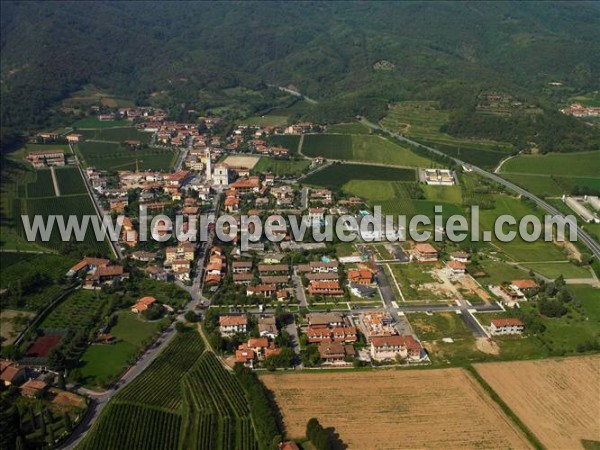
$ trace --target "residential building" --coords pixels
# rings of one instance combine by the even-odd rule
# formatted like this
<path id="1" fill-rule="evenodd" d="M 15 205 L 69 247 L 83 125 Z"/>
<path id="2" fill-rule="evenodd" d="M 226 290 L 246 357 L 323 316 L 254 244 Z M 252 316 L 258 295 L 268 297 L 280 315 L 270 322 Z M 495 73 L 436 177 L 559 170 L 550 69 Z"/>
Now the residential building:
<path id="1" fill-rule="evenodd" d="M 412 335 L 406 335 L 402 336 L 376 336 L 371 338 L 371 357 L 375 360 L 380 361 L 390 359 L 394 359 L 398 356 L 404 359 L 415 360 L 421 359 L 422 348 L 420 343 L 415 340 Z"/>
<path id="2" fill-rule="evenodd" d="M 150 306 L 156 302 L 155 298 L 150 296 L 146 296 L 139 299 L 136 303 L 136 304 L 131 307 L 131 311 L 137 314 L 147 310 Z"/>
<path id="3" fill-rule="evenodd" d="M 247 329 L 247 319 L 245 315 L 223 315 L 219 317 L 219 331 L 222 336 L 229 336 L 240 333 L 246 333 Z"/>
<path id="4" fill-rule="evenodd" d="M 491 321 L 490 334 L 495 335 L 506 335 L 521 334 L 524 329 L 524 324 L 521 320 L 514 318 L 506 318 L 504 319 L 496 319 Z"/>

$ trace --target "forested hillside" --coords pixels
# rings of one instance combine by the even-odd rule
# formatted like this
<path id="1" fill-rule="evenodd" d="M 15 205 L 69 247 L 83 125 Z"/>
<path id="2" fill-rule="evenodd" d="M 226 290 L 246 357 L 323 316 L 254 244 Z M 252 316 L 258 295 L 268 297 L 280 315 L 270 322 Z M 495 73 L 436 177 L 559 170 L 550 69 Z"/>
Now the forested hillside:
<path id="1" fill-rule="evenodd" d="M 4 131 L 36 129 L 65 121 L 56 103 L 88 83 L 145 104 L 154 92 L 167 92 L 170 104 L 184 104 L 202 110 L 228 105 L 234 89 L 242 87 L 263 93 L 243 98 L 251 110 L 262 111 L 273 104 L 278 95 L 266 84 L 292 86 L 320 102 L 317 106 L 298 113 L 318 120 L 339 120 L 360 114 L 379 119 L 390 102 L 412 99 L 438 99 L 449 108 L 466 112 L 480 90 L 504 91 L 535 104 L 547 112 L 571 95 L 600 88 L 600 5 L 592 3 L 491 2 L 409 2 L 325 2 L 311 3 L 279 2 L 151 3 L 129 2 L 2 2 L 1 27 L 1 115 Z M 548 82 L 561 81 L 565 89 L 548 91 Z M 455 123 L 448 132 L 465 133 L 465 126 Z M 566 117 L 551 121 L 561 127 L 570 124 Z"/>

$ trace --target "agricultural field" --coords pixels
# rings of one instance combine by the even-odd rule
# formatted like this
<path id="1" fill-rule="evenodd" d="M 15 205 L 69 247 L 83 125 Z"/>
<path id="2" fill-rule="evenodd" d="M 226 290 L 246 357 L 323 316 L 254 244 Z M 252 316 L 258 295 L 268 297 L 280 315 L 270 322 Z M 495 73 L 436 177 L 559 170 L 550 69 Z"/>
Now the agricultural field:
<path id="1" fill-rule="evenodd" d="M 261 158 L 257 156 L 245 155 L 246 156 L 240 155 L 229 155 L 222 161 L 223 163 L 233 167 L 241 167 L 245 168 L 252 169 L 256 166 L 260 159 Z"/>
<path id="2" fill-rule="evenodd" d="M 287 434 L 296 439 L 304 436 L 307 421 L 315 416 L 325 428 L 331 428 L 349 448 L 531 448 L 530 444 L 524 436 L 470 375 L 462 369 L 444 369 L 423 371 L 346 371 L 333 374 L 320 371 L 312 373 L 282 373 L 261 375 L 261 379 L 272 393 L 282 413 Z"/>
<path id="3" fill-rule="evenodd" d="M 551 153 L 543 155 L 520 155 L 509 160 L 501 167 L 501 174 L 513 174 L 518 173 L 529 174 L 556 175 L 568 177 L 583 177 L 600 178 L 600 151 L 590 151 L 588 152 L 566 153 Z"/>
<path id="4" fill-rule="evenodd" d="M 292 176 L 296 177 L 302 174 L 310 165 L 310 161 L 304 159 L 298 160 L 280 159 L 265 157 L 261 157 L 259 161 L 252 171 L 257 174 L 262 174 L 271 173 L 278 177 L 285 176 Z"/>
<path id="5" fill-rule="evenodd" d="M 559 182 L 556 176 L 546 175 L 514 174 L 502 173 L 502 177 L 512 182 L 534 194 L 543 198 L 550 196 L 561 196 L 570 192 L 570 188 L 575 185 L 571 180 L 565 183 Z"/>
<path id="6" fill-rule="evenodd" d="M 115 127 L 111 128 L 101 128 L 94 130 L 87 130 L 85 139 L 91 139 L 101 141 L 108 141 L 120 143 L 126 140 L 137 140 L 144 144 L 150 143 L 153 133 L 140 131 L 135 127 Z"/>
<path id="7" fill-rule="evenodd" d="M 321 134 L 310 134 L 305 136 L 301 152 L 305 155 L 311 157 L 321 156 L 330 159 L 376 163 L 412 167 L 431 167 L 431 161 L 416 154 L 408 148 L 397 144 L 383 137 L 377 135 Z"/>
<path id="8" fill-rule="evenodd" d="M 72 128 L 77 130 L 80 129 L 96 129 L 103 128 L 126 127 L 131 127 L 132 121 L 124 119 L 122 120 L 113 120 L 101 121 L 95 117 L 90 117 L 88 118 L 82 119 L 72 124 Z"/>
<path id="9" fill-rule="evenodd" d="M 441 126 L 448 122 L 448 113 L 440 109 L 438 103 L 434 101 L 405 101 L 391 106 L 385 118 L 379 122 L 381 126 L 391 131 L 404 135 L 424 144 L 431 146 L 451 156 L 459 158 L 467 162 L 486 168 L 494 167 L 503 159 L 510 155 L 513 150 L 513 146 L 507 143 L 485 140 L 456 138 L 440 131 Z"/>
<path id="10" fill-rule="evenodd" d="M 593 278 L 589 268 L 581 267 L 569 262 L 549 262 L 547 263 L 528 263 L 524 265 L 535 272 L 538 273 L 547 278 L 555 279 L 562 275 L 565 279 L 574 278 L 582 278 L 580 279 Z"/>
<path id="11" fill-rule="evenodd" d="M 366 165 L 352 164 L 333 164 L 325 168 L 314 173 L 303 179 L 303 184 L 327 187 L 333 189 L 339 189 L 350 181 L 355 180 L 397 181 L 416 181 L 416 171 L 413 169 L 408 169 Z"/>
<path id="12" fill-rule="evenodd" d="M 3 345 L 11 345 L 18 335 L 20 333 L 25 330 L 28 324 L 35 316 L 35 314 L 31 312 L 14 310 L 4 309 L 0 312 L 0 337 Z"/>
<path id="13" fill-rule="evenodd" d="M 38 198 L 19 200 L 15 203 L 18 213 L 14 215 L 27 214 L 32 221 L 35 215 L 41 215 L 46 222 L 49 215 L 61 215 L 67 218 L 71 215 L 77 216 L 80 221 L 83 215 L 95 216 L 96 213 L 89 195 L 74 195 L 61 197 L 59 201 L 54 201 L 50 202 L 46 199 Z M 59 251 L 65 243 L 62 240 L 58 227 L 54 226 L 49 241 L 45 242 L 38 236 L 35 243 L 52 250 Z M 88 227 L 85 238 L 82 244 L 96 252 L 106 254 L 108 250 L 107 244 L 96 240 L 92 227 Z M 19 227 L 19 231 L 22 237 L 26 237 L 22 222 Z"/>
<path id="14" fill-rule="evenodd" d="M 371 129 L 362 124 L 363 123 L 356 122 L 352 123 L 343 123 L 335 124 L 327 126 L 327 132 L 333 134 L 371 134 Z"/>
<path id="15" fill-rule="evenodd" d="M 491 260 L 483 260 L 478 263 L 486 274 L 486 276 L 479 279 L 480 284 L 498 284 L 517 279 L 527 278 L 529 277 L 528 273 L 512 265 L 510 265 L 504 262 Z"/>
<path id="16" fill-rule="evenodd" d="M 34 181 L 28 182 L 26 185 L 26 194 L 27 198 L 37 198 L 56 197 L 50 169 L 41 169 L 33 172 Z"/>
<path id="17" fill-rule="evenodd" d="M 186 417 L 182 434 L 182 448 L 194 448 L 210 450 L 215 449 L 258 449 L 258 443 L 256 439 L 250 412 L 242 386 L 233 375 L 227 372 L 212 352 L 205 352 L 190 372 L 185 376 L 183 380 Z"/>
<path id="18" fill-rule="evenodd" d="M 594 387 L 600 385 L 599 356 L 572 358 L 480 364 L 475 365 L 476 370 L 508 406 L 547 448 L 583 448 L 582 440 L 600 441 L 600 415 L 597 410 L 600 403 L 600 391 Z"/>
<path id="19" fill-rule="evenodd" d="M 282 115 L 267 115 L 269 114 L 261 116 L 252 116 L 245 119 L 240 122 L 249 126 L 274 127 L 286 126 L 289 117 Z"/>
<path id="20" fill-rule="evenodd" d="M 168 348 L 159 355 L 145 372 L 118 394 L 117 398 L 123 401 L 132 402 L 154 407 L 176 410 L 181 407 L 183 399 L 180 384 L 185 374 L 196 362 L 204 350 L 204 345 L 198 333 L 192 330 L 188 331 L 180 335 L 170 344 Z"/>
<path id="21" fill-rule="evenodd" d="M 74 331 L 87 327 L 91 322 L 95 322 L 100 316 L 107 302 L 107 296 L 95 291 L 78 290 L 68 295 L 58 306 L 56 306 L 52 311 L 39 325 L 39 329 L 70 329 Z"/>
<path id="22" fill-rule="evenodd" d="M 297 154 L 298 147 L 300 140 L 300 135 L 272 135 L 267 139 L 270 145 L 283 147 L 288 149 L 290 155 Z"/>
<path id="23" fill-rule="evenodd" d="M 87 164 L 95 166 L 98 170 L 131 170 L 136 168 L 136 161 L 139 166 L 140 170 L 151 170 L 170 169 L 175 162 L 177 155 L 174 151 L 158 148 L 150 148 L 139 150 L 131 150 L 117 143 L 103 142 L 84 142 L 77 145 L 77 149 Z"/>
<path id="24" fill-rule="evenodd" d="M 55 171 L 61 196 L 77 194 L 86 194 L 87 192 L 82 176 L 77 168 L 62 168 Z"/>
<path id="25" fill-rule="evenodd" d="M 510 259 L 514 261 L 529 262 L 566 261 L 567 257 L 563 251 L 556 245 L 550 242 L 543 241 L 543 237 L 533 242 L 527 242 L 518 236 L 510 242 L 502 242 L 493 237 L 491 244 L 495 247 L 500 250 Z M 480 211 L 480 232 L 482 233 L 487 230 L 493 232 L 496 218 L 504 214 L 512 216 L 518 221 L 523 217 L 530 214 L 541 218 L 543 214 L 537 209 L 529 203 L 513 197 L 498 195 L 494 195 L 494 209 L 485 209 Z M 506 230 L 517 230 L 517 227 L 505 227 Z"/>
<path id="26" fill-rule="evenodd" d="M 103 449 L 126 449 L 171 450 L 177 447 L 182 419 L 180 414 L 121 401 L 112 401 L 87 437 L 78 448 L 82 450 Z"/>
<path id="27" fill-rule="evenodd" d="M 254 450 L 258 448 L 253 424 L 244 391 L 234 375 L 227 372 L 212 352 L 205 352 L 202 340 L 196 330 L 188 329 L 182 334 L 178 334 L 173 341 L 156 359 L 147 370 L 115 397 L 96 423 L 80 448 L 87 449 L 138 448 L 158 449 L 195 448 L 208 450 L 233 448 Z M 140 447 L 138 435 L 143 435 L 144 447 Z M 136 432 L 122 433 L 123 427 Z"/>

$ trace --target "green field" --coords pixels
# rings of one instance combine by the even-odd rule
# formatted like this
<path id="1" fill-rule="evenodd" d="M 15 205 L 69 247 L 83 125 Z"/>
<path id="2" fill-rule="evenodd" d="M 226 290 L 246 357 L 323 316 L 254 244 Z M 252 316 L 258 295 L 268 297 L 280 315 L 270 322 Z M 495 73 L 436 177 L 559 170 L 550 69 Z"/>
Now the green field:
<path id="1" fill-rule="evenodd" d="M 409 169 L 353 164 L 333 164 L 310 175 L 303 180 L 303 184 L 327 187 L 334 189 L 339 189 L 347 183 L 353 180 L 401 181 L 416 181 L 416 173 L 414 169 Z"/>
<path id="2" fill-rule="evenodd" d="M 88 129 L 109 128 L 116 127 L 129 127 L 133 123 L 129 120 L 121 120 L 105 121 L 101 121 L 94 117 L 82 119 L 71 125 L 75 129 L 81 129 L 79 128 Z"/>
<path id="3" fill-rule="evenodd" d="M 35 215 L 41 215 L 45 223 L 48 219 L 48 215 L 56 215 L 63 216 L 66 223 L 70 215 L 77 216 L 80 221 L 83 215 L 95 216 L 96 213 L 89 195 L 84 195 L 74 195 L 61 197 L 60 200 L 50 201 L 46 198 L 22 199 L 15 200 L 14 205 L 16 209 L 15 216 L 22 214 L 27 215 L 32 222 Z M 43 242 L 39 232 L 36 239 L 37 244 L 50 249 L 59 251 L 67 243 L 62 240 L 60 233 L 59 227 L 55 225 L 47 242 Z M 95 237 L 93 227 L 89 226 L 86 231 L 85 238 L 81 244 L 95 252 L 106 254 L 108 250 L 106 242 L 98 242 Z M 19 232 L 23 238 L 26 237 L 23 224 L 19 222 Z M 73 235 L 72 242 L 75 242 Z"/>
<path id="4" fill-rule="evenodd" d="M 252 172 L 258 174 L 272 173 L 276 176 L 298 176 L 302 174 L 304 170 L 310 166 L 310 161 L 304 159 L 300 160 L 279 159 L 267 157 L 261 157 L 259 161 L 253 169 Z"/>
<path id="5" fill-rule="evenodd" d="M 262 116 L 252 116 L 242 120 L 242 123 L 250 126 L 273 127 L 277 127 L 286 125 L 288 120 L 288 116 L 278 115 L 264 115 Z"/>
<path id="6" fill-rule="evenodd" d="M 486 276 L 478 280 L 482 284 L 498 284 L 517 279 L 529 278 L 528 272 L 522 270 L 504 262 L 489 260 L 484 260 L 479 263 L 486 274 Z"/>
<path id="7" fill-rule="evenodd" d="M 417 301 L 424 303 L 436 302 L 437 303 L 450 303 L 454 300 L 446 298 L 439 292 L 434 290 L 434 286 L 438 283 L 438 279 L 430 272 L 434 269 L 434 265 L 422 264 L 388 264 L 393 277 L 388 276 L 388 281 L 394 286 L 394 277 L 399 286 L 406 302 Z M 396 298 L 399 303 L 403 298 Z"/>
<path id="8" fill-rule="evenodd" d="M 271 135 L 268 139 L 269 144 L 286 148 L 289 150 L 289 154 L 292 155 L 297 153 L 300 137 L 299 135 Z"/>
<path id="9" fill-rule="evenodd" d="M 303 155 L 311 157 L 321 156 L 330 159 L 365 162 L 413 167 L 431 167 L 431 161 L 412 152 L 409 148 L 401 146 L 381 136 L 358 134 L 353 135 L 345 134 L 312 134 L 305 135 L 302 150 Z"/>
<path id="10" fill-rule="evenodd" d="M 385 118 L 380 122 L 381 126 L 391 131 L 404 135 L 424 144 L 429 145 L 449 155 L 473 164 L 487 168 L 493 167 L 501 160 L 509 155 L 514 150 L 510 144 L 486 140 L 466 139 L 456 138 L 440 131 L 441 126 L 448 121 L 448 113 L 439 109 L 438 103 L 434 101 L 405 101 L 391 106 Z"/>
<path id="11" fill-rule="evenodd" d="M 337 134 L 371 134 L 371 129 L 367 127 L 361 123 L 356 122 L 354 123 L 343 123 L 330 125 L 326 128 L 328 133 Z"/>
<path id="12" fill-rule="evenodd" d="M 55 171 L 61 196 L 65 195 L 82 194 L 86 194 L 87 190 L 81 175 L 79 169 L 75 168 L 62 168 Z"/>
<path id="13" fill-rule="evenodd" d="M 558 263 L 532 263 L 524 264 L 527 268 L 539 273 L 543 276 L 551 279 L 555 279 L 562 275 L 566 278 L 591 278 L 592 276 L 589 269 L 581 267 L 569 262 L 560 262 Z"/>
<path id="14" fill-rule="evenodd" d="M 236 377 L 225 370 L 213 353 L 204 351 L 203 343 L 196 330 L 189 329 L 177 335 L 169 345 L 143 373 L 112 400 L 79 448 L 103 450 L 122 448 L 166 449 L 187 448 L 227 450 L 232 448 L 254 450 L 258 449 L 256 434 L 244 390 Z"/>
<path id="15" fill-rule="evenodd" d="M 117 323 L 109 331 L 119 342 L 112 344 L 91 345 L 82 356 L 81 373 L 86 385 L 93 387 L 107 385 L 123 372 L 127 366 L 143 348 L 147 345 L 160 329 L 161 321 L 149 322 L 128 310 L 122 310 L 117 313 Z"/>
<path id="16" fill-rule="evenodd" d="M 119 144 L 104 142 L 82 142 L 77 147 L 83 158 L 88 165 L 93 166 L 100 170 L 131 170 L 136 168 L 136 160 L 141 170 L 158 170 L 162 169 L 167 170 L 173 166 L 178 155 L 174 151 L 157 148 L 151 148 L 140 150 L 131 150 Z"/>
<path id="17" fill-rule="evenodd" d="M 600 178 L 600 151 L 593 151 L 589 152 L 565 153 L 554 153 L 543 155 L 520 155 L 507 161 L 502 167 L 501 173 L 517 173 L 551 175 L 559 175 L 567 177 L 583 177 Z"/>
<path id="18" fill-rule="evenodd" d="M 40 169 L 33 172 L 33 177 L 36 179 L 26 184 L 26 194 L 27 198 L 55 197 L 55 192 L 54 188 L 50 169 Z"/>
<path id="19" fill-rule="evenodd" d="M 115 142 L 120 143 L 126 140 L 139 140 L 143 144 L 147 144 L 150 142 L 153 133 L 140 131 L 136 127 L 126 126 L 121 126 L 119 127 L 106 127 L 94 129 L 87 129 L 80 132 L 84 137 L 85 140 L 94 140 Z"/>
<path id="20" fill-rule="evenodd" d="M 491 242 L 493 246 L 500 250 L 509 258 L 515 261 L 530 262 L 561 261 L 565 261 L 567 257 L 559 247 L 550 242 L 543 241 L 543 237 L 533 242 L 526 242 L 519 237 L 517 232 L 517 236 L 512 242 L 502 242 L 494 237 Z M 495 220 L 502 215 L 509 215 L 513 217 L 518 221 L 523 217 L 527 215 L 534 215 L 538 217 L 542 217 L 542 213 L 528 203 L 512 197 L 501 195 L 494 195 L 495 208 L 490 210 L 480 210 L 480 217 L 481 233 L 485 231 L 493 231 Z M 505 227 L 505 231 L 518 231 L 517 226 Z"/>
<path id="21" fill-rule="evenodd" d="M 106 305 L 107 300 L 107 296 L 94 291 L 79 290 L 72 293 L 56 307 L 52 311 L 39 325 L 39 329 L 71 329 L 75 331 L 83 329 L 93 322 L 100 320 L 100 315 Z"/>

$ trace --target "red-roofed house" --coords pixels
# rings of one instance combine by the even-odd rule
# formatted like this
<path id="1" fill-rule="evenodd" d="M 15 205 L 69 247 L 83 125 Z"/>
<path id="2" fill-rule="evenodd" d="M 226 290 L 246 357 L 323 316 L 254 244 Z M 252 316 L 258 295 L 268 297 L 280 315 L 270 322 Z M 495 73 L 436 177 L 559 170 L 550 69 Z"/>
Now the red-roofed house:
<path id="1" fill-rule="evenodd" d="M 147 310 L 150 306 L 156 302 L 155 298 L 150 296 L 146 296 L 139 299 L 134 306 L 131 307 L 131 311 L 135 313 L 140 313 Z"/>
<path id="2" fill-rule="evenodd" d="M 437 251 L 431 244 L 427 243 L 419 243 L 414 246 L 413 253 L 414 257 L 420 262 L 432 262 L 437 261 L 438 255 Z"/>
<path id="3" fill-rule="evenodd" d="M 413 360 L 417 360 L 421 359 L 421 353 L 422 349 L 421 344 L 414 339 L 411 335 L 405 335 L 403 336 L 376 336 L 371 338 L 371 357 L 374 359 L 379 361 L 389 359 L 395 359 L 398 355 L 403 358 L 407 358 Z"/>
<path id="4" fill-rule="evenodd" d="M 524 329 L 524 323 L 520 320 L 516 318 L 506 318 L 502 319 L 498 319 L 492 320 L 490 328 L 490 333 L 493 335 L 504 335 L 521 334 Z"/>
<path id="5" fill-rule="evenodd" d="M 219 329 L 222 336 L 230 336 L 239 333 L 246 333 L 247 327 L 247 319 L 245 315 L 223 315 L 219 317 Z"/>

